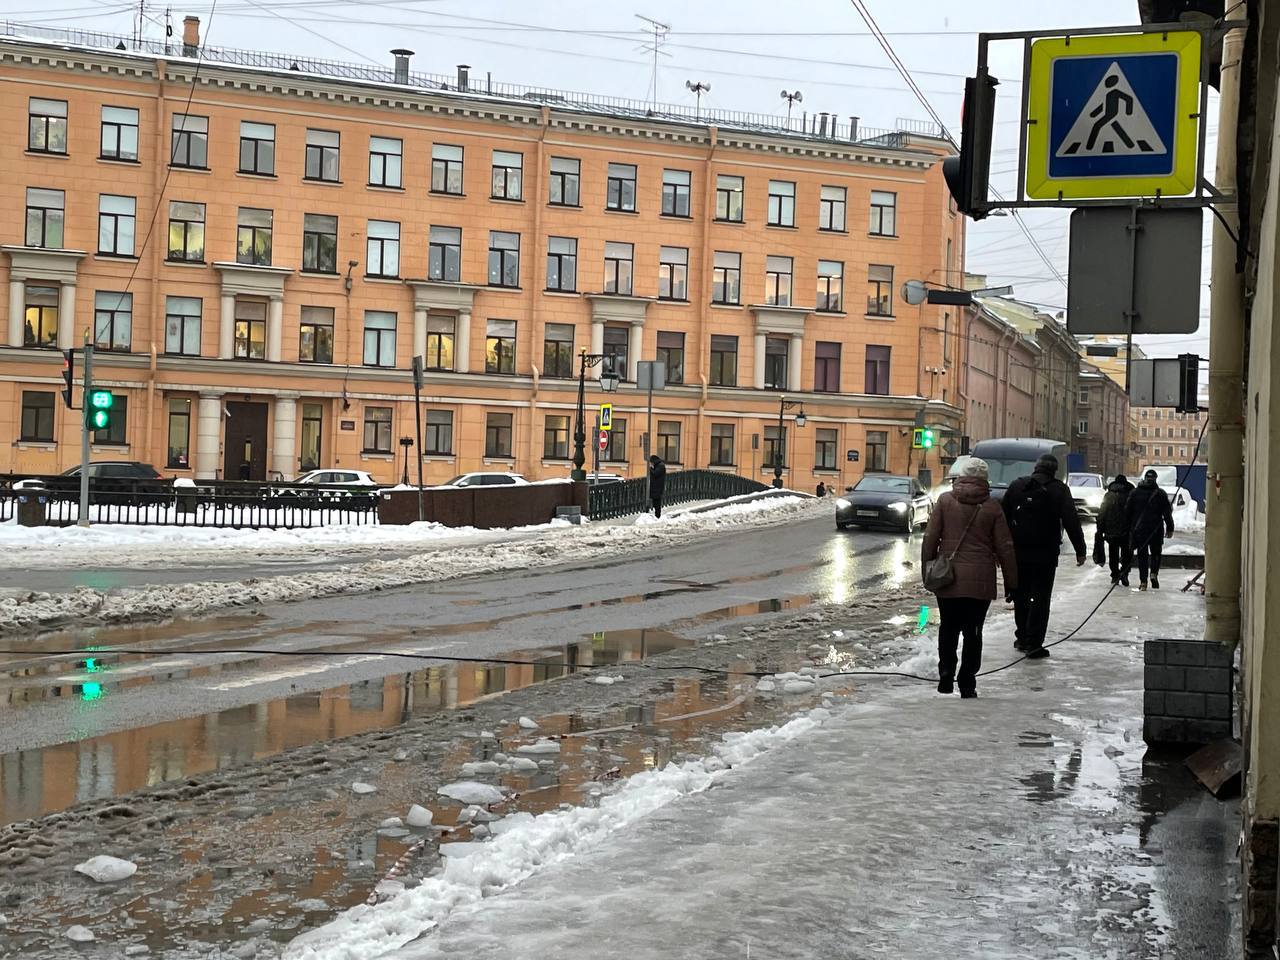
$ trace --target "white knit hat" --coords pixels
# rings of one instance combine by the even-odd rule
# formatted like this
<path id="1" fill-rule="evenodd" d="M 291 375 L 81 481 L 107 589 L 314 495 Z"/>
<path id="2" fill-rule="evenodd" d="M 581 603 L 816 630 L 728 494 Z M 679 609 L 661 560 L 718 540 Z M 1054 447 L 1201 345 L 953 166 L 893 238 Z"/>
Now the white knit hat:
<path id="1" fill-rule="evenodd" d="M 976 477 L 985 480 L 989 480 L 989 468 L 987 462 L 981 458 L 971 457 L 963 463 L 960 472 L 960 476 L 969 477 Z"/>

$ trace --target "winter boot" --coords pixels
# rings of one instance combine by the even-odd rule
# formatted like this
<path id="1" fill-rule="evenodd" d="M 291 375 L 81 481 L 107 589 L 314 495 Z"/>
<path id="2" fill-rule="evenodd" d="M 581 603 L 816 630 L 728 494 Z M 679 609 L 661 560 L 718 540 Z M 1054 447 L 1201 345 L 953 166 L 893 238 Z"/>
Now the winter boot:
<path id="1" fill-rule="evenodd" d="M 962 690 L 960 696 L 964 699 L 968 699 L 977 698 L 977 694 L 975 689 L 970 689 L 966 690 Z"/>
<path id="2" fill-rule="evenodd" d="M 938 694 L 952 694 L 954 691 L 954 684 L 952 679 L 948 678 L 944 678 L 939 680 L 937 687 Z"/>
<path id="3" fill-rule="evenodd" d="M 1139 583 L 1139 591 L 1146 591 L 1148 588 L 1148 584 L 1145 580 Z"/>
<path id="4" fill-rule="evenodd" d="M 1031 650 L 1025 655 L 1028 660 L 1034 660 L 1050 658 L 1050 651 L 1043 647 L 1038 647 Z"/>
<path id="5" fill-rule="evenodd" d="M 1158 577 L 1152 575 L 1150 582 L 1151 589 L 1156 590 L 1160 589 Z"/>

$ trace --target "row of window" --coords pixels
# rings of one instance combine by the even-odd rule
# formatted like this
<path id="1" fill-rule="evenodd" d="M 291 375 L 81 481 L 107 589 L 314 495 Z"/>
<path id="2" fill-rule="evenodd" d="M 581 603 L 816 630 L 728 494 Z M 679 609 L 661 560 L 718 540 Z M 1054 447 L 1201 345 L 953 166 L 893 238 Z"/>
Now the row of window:
<path id="1" fill-rule="evenodd" d="M 50 442 L 54 440 L 55 393 L 42 391 L 22 391 L 21 440 L 29 442 Z M 167 467 L 184 469 L 190 466 L 191 400 L 173 397 L 168 404 Z M 369 454 L 392 454 L 393 407 L 369 405 L 363 409 L 362 450 Z M 303 402 L 299 457 L 302 470 L 317 468 L 321 462 L 323 404 Z M 436 408 L 425 410 L 424 454 L 434 456 L 451 456 L 454 452 L 454 411 Z M 484 457 L 513 460 L 513 413 L 486 413 Z M 571 455 L 571 417 L 566 414 L 546 414 L 543 424 L 543 459 L 567 461 Z M 709 465 L 737 468 L 738 446 L 737 424 L 711 422 Z M 652 450 L 670 464 L 682 463 L 682 421 L 659 419 L 657 423 Z M 838 429 L 818 427 L 814 430 L 815 470 L 837 470 L 840 463 Z M 127 396 L 121 394 L 115 398 L 111 429 L 94 433 L 94 444 L 126 444 Z M 628 461 L 628 418 L 615 416 L 607 447 L 600 455 L 605 462 L 624 463 Z M 764 424 L 761 466 L 774 465 L 780 441 L 784 466 L 787 452 L 787 426 Z M 888 431 L 867 431 L 865 469 L 876 472 L 887 469 Z"/>
<path id="2" fill-rule="evenodd" d="M 185 263 L 205 263 L 206 206 L 202 202 L 170 201 L 167 260 Z M 113 256 L 134 256 L 136 245 L 136 198 L 102 194 L 99 205 L 98 254 Z M 64 242 L 65 193 L 58 189 L 28 188 L 25 243 L 30 247 L 59 248 Z M 307 213 L 303 221 L 302 271 L 336 275 L 338 266 L 338 216 Z M 271 209 L 238 208 L 236 261 L 243 264 L 268 266 L 272 264 L 274 215 Z M 368 220 L 365 276 L 383 279 L 399 279 L 401 264 L 401 225 L 398 221 Z M 463 230 L 459 227 L 434 225 L 429 228 L 427 274 L 429 280 L 461 282 Z M 521 234 L 490 230 L 488 254 L 488 285 L 516 289 L 520 284 Z M 545 290 L 557 292 L 578 292 L 578 238 L 550 236 L 547 245 Z M 630 296 L 634 289 L 634 243 L 607 241 L 604 249 L 602 292 Z M 689 250 L 684 247 L 659 247 L 658 298 L 687 302 Z M 710 299 L 716 304 L 739 305 L 741 301 L 742 254 L 734 251 L 714 251 Z M 840 313 L 844 311 L 844 262 L 834 260 L 817 261 L 815 310 Z M 792 306 L 794 258 L 771 255 L 765 257 L 765 303 L 773 305 Z M 874 263 L 868 266 L 866 312 L 869 316 L 893 317 L 893 266 Z"/>
<path id="3" fill-rule="evenodd" d="M 94 345 L 98 350 L 128 352 L 132 345 L 133 294 L 114 291 L 94 292 Z M 166 296 L 164 353 L 179 356 L 200 356 L 203 300 L 195 297 Z M 25 289 L 24 344 L 33 347 L 56 347 L 59 318 L 58 287 L 28 285 Z M 298 361 L 306 363 L 333 363 L 335 312 L 331 307 L 303 305 L 300 312 Z M 241 359 L 266 360 L 267 302 L 237 297 L 234 310 L 234 356 Z M 364 313 L 363 364 L 372 367 L 396 367 L 398 314 L 371 310 Z M 575 325 L 549 322 L 545 326 L 541 376 L 570 379 L 574 377 Z M 486 322 L 485 373 L 516 374 L 517 321 L 492 318 Z M 455 319 L 431 314 L 427 321 L 426 368 L 439 372 L 455 369 Z M 719 334 L 710 336 L 709 378 L 713 386 L 738 386 L 739 337 Z M 814 392 L 841 392 L 842 343 L 821 341 L 815 343 Z M 765 337 L 765 388 L 797 391 L 801 385 L 789 383 L 790 337 Z M 889 395 L 891 346 L 869 344 L 865 346 L 864 393 Z M 685 382 L 685 333 L 658 330 L 656 359 L 664 361 L 668 383 Z M 613 369 L 625 378 L 629 366 L 630 327 L 606 324 L 603 331 L 603 351 Z"/>
<path id="4" fill-rule="evenodd" d="M 1164 455 L 1171 459 L 1175 456 L 1175 447 L 1171 445 L 1161 446 L 1157 444 L 1152 446 L 1142 445 L 1137 446 L 1137 452 L 1138 456 L 1143 457 L 1148 456 L 1153 457 L 1160 457 L 1163 449 Z M 1187 446 L 1177 446 L 1177 455 L 1179 459 L 1185 461 L 1189 455 Z"/>
<path id="5" fill-rule="evenodd" d="M 64 100 L 29 98 L 28 151 L 64 155 L 68 152 L 68 104 Z M 139 112 L 137 108 L 102 106 L 99 145 L 100 159 L 138 162 Z M 172 117 L 170 164 L 175 167 L 208 169 L 209 117 L 176 113 Z M 240 121 L 238 173 L 274 177 L 276 172 L 276 126 L 270 123 Z M 341 137 L 337 131 L 308 128 L 304 146 L 304 179 L 340 183 Z M 369 136 L 368 185 L 403 190 L 404 146 L 400 138 Z M 500 200 L 523 201 L 524 157 L 520 151 L 491 150 L 490 197 Z M 431 151 L 430 191 L 434 193 L 463 195 L 464 147 L 436 142 Z M 555 206 L 580 207 L 582 162 L 577 158 L 552 156 L 549 166 L 549 202 Z M 606 210 L 636 213 L 638 194 L 636 165 L 609 162 L 606 171 Z M 661 212 L 664 216 L 692 218 L 692 172 L 666 168 L 662 177 Z M 794 228 L 798 186 L 793 180 L 768 180 L 766 224 Z M 719 175 L 716 180 L 716 220 L 743 223 L 745 180 L 743 176 Z M 846 233 L 847 188 L 823 184 L 819 194 L 819 230 Z M 897 194 L 889 191 L 871 191 L 868 229 L 871 235 L 893 237 L 897 231 Z"/>
<path id="6" fill-rule="evenodd" d="M 1150 435 L 1152 438 L 1159 439 L 1161 435 L 1161 429 L 1159 426 L 1150 428 Z M 1175 427 L 1167 427 L 1165 430 L 1165 436 L 1170 439 L 1175 438 Z M 1180 438 L 1187 439 L 1191 434 L 1187 426 L 1180 428 Z M 1140 437 L 1147 438 L 1149 434 L 1149 429 L 1147 425 L 1140 425 Z"/>

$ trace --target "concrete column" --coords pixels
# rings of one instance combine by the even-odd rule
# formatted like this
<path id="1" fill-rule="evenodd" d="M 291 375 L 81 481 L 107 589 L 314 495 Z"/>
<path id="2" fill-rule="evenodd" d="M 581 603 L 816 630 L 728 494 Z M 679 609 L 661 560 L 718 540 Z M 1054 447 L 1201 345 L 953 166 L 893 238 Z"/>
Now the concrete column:
<path id="1" fill-rule="evenodd" d="M 791 391 L 802 391 L 803 351 L 804 343 L 802 335 L 791 335 L 788 356 L 788 379 L 787 388 Z"/>
<path id="2" fill-rule="evenodd" d="M 287 480 L 292 479 L 296 471 L 297 398 L 293 395 L 285 395 L 277 394 L 274 405 L 272 441 L 272 470 L 280 474 Z"/>
<path id="3" fill-rule="evenodd" d="M 23 280 L 10 280 L 9 300 L 8 345 L 12 347 L 20 347 L 24 345 L 25 295 L 25 285 Z"/>
<path id="4" fill-rule="evenodd" d="M 754 337 L 754 352 L 753 383 L 754 389 L 764 389 L 765 383 L 765 371 L 766 337 L 764 333 L 757 332 Z"/>
<path id="5" fill-rule="evenodd" d="M 640 361 L 643 347 L 643 324 L 634 322 L 630 325 L 629 338 L 627 379 L 630 383 L 636 383 L 638 379 L 638 365 Z"/>
<path id="6" fill-rule="evenodd" d="M 266 354 L 268 362 L 280 362 L 282 347 L 283 303 L 283 297 L 271 297 L 269 303 L 266 337 Z"/>
<path id="7" fill-rule="evenodd" d="M 462 373 L 470 373 L 471 333 L 472 314 L 470 310 L 460 310 L 457 317 L 455 336 L 455 372 Z M 425 348 L 425 322 L 424 324 L 424 350 Z"/>
<path id="8" fill-rule="evenodd" d="M 603 339 L 604 327 L 603 321 L 592 320 L 591 328 L 590 353 L 597 355 L 602 354 L 604 345 Z M 586 372 L 587 379 L 599 379 L 602 372 L 602 365 L 597 365 Z"/>
<path id="9" fill-rule="evenodd" d="M 62 350 L 71 349 L 76 343 L 75 310 L 77 287 L 74 283 L 65 282 L 60 286 L 57 340 L 58 348 Z M 96 331 L 91 331 L 90 336 L 91 340 L 96 338 Z"/>
<path id="10" fill-rule="evenodd" d="M 233 294 L 225 293 L 221 297 L 221 307 L 218 346 L 218 358 L 223 359 L 233 359 L 234 352 L 235 298 Z"/>
<path id="11" fill-rule="evenodd" d="M 428 318 L 429 312 L 427 308 L 415 307 L 413 314 L 413 327 L 412 356 L 422 357 L 425 363 Z"/>
<path id="12" fill-rule="evenodd" d="M 222 424 L 223 417 L 221 397 L 220 393 L 201 393 L 198 401 L 195 467 L 195 479 L 200 480 L 216 480 L 220 461 Z"/>

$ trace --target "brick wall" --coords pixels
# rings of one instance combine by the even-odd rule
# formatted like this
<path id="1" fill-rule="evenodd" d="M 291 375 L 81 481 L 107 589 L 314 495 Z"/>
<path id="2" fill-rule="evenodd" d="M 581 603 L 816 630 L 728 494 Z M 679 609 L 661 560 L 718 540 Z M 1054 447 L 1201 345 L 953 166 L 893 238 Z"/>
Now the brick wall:
<path id="1" fill-rule="evenodd" d="M 1204 743 L 1232 737 L 1232 651 L 1216 643 L 1194 640 L 1161 640 L 1146 640 L 1144 647 L 1144 739 L 1149 743 Z"/>

